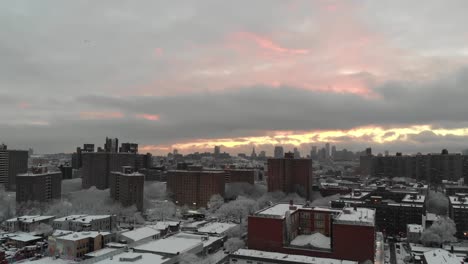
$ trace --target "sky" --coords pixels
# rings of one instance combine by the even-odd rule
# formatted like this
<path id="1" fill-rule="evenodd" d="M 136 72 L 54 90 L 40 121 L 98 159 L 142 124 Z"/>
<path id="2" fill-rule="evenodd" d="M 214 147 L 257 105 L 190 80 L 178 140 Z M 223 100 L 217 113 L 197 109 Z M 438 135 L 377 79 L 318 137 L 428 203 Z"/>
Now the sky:
<path id="1" fill-rule="evenodd" d="M 190 1 L 123 0 L 81 1 L 46 0 L 38 1 L 0 0 L 0 140 L 12 148 L 34 148 L 37 153 L 71 152 L 85 142 L 103 146 L 106 136 L 119 138 L 120 142 L 137 142 L 141 151 L 162 154 L 177 148 L 181 154 L 196 151 L 211 151 L 215 145 L 222 145 L 222 151 L 234 153 L 266 150 L 269 155 L 275 145 L 283 145 L 288 150 L 297 145 L 305 155 L 313 145 L 322 146 L 326 141 L 338 147 L 359 150 L 369 146 L 378 151 L 413 153 L 420 152 L 438 152 L 444 147 L 456 153 L 468 147 L 468 34 L 466 30 L 468 0 L 438 1 L 376 0 L 255 0 L 222 1 L 212 0 Z"/>

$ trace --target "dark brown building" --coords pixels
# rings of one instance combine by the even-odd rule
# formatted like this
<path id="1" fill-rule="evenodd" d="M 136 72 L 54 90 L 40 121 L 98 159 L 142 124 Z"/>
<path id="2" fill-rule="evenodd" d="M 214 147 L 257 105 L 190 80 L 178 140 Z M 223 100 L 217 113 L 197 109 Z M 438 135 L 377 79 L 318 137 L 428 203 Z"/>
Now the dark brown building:
<path id="1" fill-rule="evenodd" d="M 130 206 L 135 205 L 139 211 L 143 211 L 143 207 L 144 185 L 145 177 L 143 174 L 135 172 L 134 173 L 130 173 L 124 169 L 122 172 L 111 172 L 110 177 L 110 191 L 111 197 L 115 200 L 120 202 L 124 206 Z"/>
<path id="2" fill-rule="evenodd" d="M 293 153 L 286 153 L 284 158 L 276 158 L 268 159 L 268 192 L 281 191 L 287 193 L 296 193 L 307 199 L 311 198 L 313 180 L 312 167 L 312 159 L 295 159 Z"/>
<path id="3" fill-rule="evenodd" d="M 130 166 L 137 170 L 150 167 L 151 163 L 151 154 L 143 155 L 141 154 L 125 153 L 94 152 L 92 153 L 82 153 L 83 166 L 82 167 L 82 175 L 83 179 L 82 184 L 83 188 L 88 188 L 95 185 L 100 190 L 109 188 L 109 179 L 111 171 L 120 171 L 123 166 Z"/>
<path id="4" fill-rule="evenodd" d="M 175 203 L 179 205 L 186 205 L 196 207 L 206 207 L 211 197 L 217 194 L 224 196 L 225 190 L 225 171 L 204 171 L 199 168 L 192 168 L 192 170 L 183 170 L 169 171 L 167 179 L 167 188 Z"/>
<path id="5" fill-rule="evenodd" d="M 29 155 L 28 151 L 24 150 L 8 150 L 6 145 L 0 145 L 0 185 L 4 185 L 6 189 L 15 190 L 16 180 L 16 176 L 19 174 L 26 173 L 28 168 L 28 159 Z"/>
<path id="6" fill-rule="evenodd" d="M 226 183 L 230 183 L 243 182 L 248 183 L 253 185 L 255 180 L 255 170 L 241 169 L 227 169 L 225 170 L 226 176 Z"/>
<path id="7" fill-rule="evenodd" d="M 16 201 L 19 202 L 35 201 L 42 202 L 48 202 L 54 199 L 61 199 L 61 188 L 62 174 L 60 171 L 52 172 L 47 172 L 47 168 L 42 168 L 40 169 L 35 169 L 31 172 L 26 173 L 17 175 L 16 180 L 17 185 L 16 192 Z"/>

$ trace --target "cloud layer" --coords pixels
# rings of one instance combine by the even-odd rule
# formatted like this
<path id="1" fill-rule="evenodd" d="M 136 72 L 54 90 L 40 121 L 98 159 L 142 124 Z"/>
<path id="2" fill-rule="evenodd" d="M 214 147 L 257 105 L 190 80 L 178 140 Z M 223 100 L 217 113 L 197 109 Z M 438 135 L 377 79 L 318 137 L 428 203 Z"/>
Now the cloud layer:
<path id="1" fill-rule="evenodd" d="M 378 5 L 373 1 L 240 1 L 222 2 L 211 0 L 189 3 L 173 1 L 143 1 L 137 5 L 125 1 L 75 2 L 49 0 L 39 3 L 20 0 L 0 4 L 0 28 L 4 34 L 0 45 L 0 140 L 19 148 L 34 147 L 40 152 L 68 152 L 85 142 L 101 144 L 106 135 L 140 143 L 146 151 L 167 152 L 174 146 L 186 151 L 210 149 L 215 143 L 232 147 L 231 151 L 248 151 L 254 144 L 269 151 L 273 144 L 300 145 L 305 152 L 313 144 L 330 141 L 344 147 L 357 148 L 374 145 L 381 149 L 415 151 L 434 151 L 446 146 L 456 151 L 468 146 L 466 98 L 468 39 L 464 26 L 468 20 L 463 12 L 468 6 L 467 1 L 453 1 L 449 4 L 426 0 L 424 10 L 418 4 L 405 1 L 384 1 Z"/>

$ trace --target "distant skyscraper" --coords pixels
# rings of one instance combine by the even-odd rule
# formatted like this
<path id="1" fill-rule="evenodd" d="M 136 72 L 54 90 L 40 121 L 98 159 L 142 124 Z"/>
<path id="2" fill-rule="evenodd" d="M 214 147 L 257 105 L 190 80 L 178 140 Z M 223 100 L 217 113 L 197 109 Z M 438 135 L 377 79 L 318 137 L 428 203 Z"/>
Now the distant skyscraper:
<path id="1" fill-rule="evenodd" d="M 327 160 L 330 156 L 330 144 L 328 143 L 326 143 L 325 148 L 326 153 L 325 153 Z"/>
<path id="2" fill-rule="evenodd" d="M 317 150 L 317 146 L 312 146 L 312 148 L 310 154 L 311 159 L 317 159 L 318 155 Z"/>
<path id="3" fill-rule="evenodd" d="M 111 172 L 116 171 L 120 171 L 123 166 L 131 166 L 137 171 L 140 169 L 152 167 L 152 159 L 151 154 L 141 155 L 143 154 L 125 153 L 92 152 L 94 153 L 82 153 L 83 164 L 82 167 L 82 188 L 88 188 L 95 185 L 97 189 L 105 189 L 109 188 L 109 177 Z"/>
<path id="4" fill-rule="evenodd" d="M 0 147 L 0 185 L 4 185 L 6 189 L 13 190 L 15 189 L 16 178 L 17 174 L 26 173 L 28 168 L 28 162 L 29 152 L 25 150 L 8 150 L 6 145 L 2 144 Z"/>
<path id="5" fill-rule="evenodd" d="M 336 151 L 336 146 L 332 146 L 331 153 L 331 157 L 334 158 L 335 158 L 337 150 Z"/>
<path id="6" fill-rule="evenodd" d="M 276 146 L 274 150 L 274 158 L 283 158 L 284 156 L 284 151 L 282 146 Z"/>
<path id="7" fill-rule="evenodd" d="M 389 151 L 387 150 L 386 149 L 384 153 L 386 153 L 383 155 L 388 156 L 389 156 Z"/>
<path id="8" fill-rule="evenodd" d="M 122 143 L 121 145 L 120 152 L 125 153 L 138 153 L 138 144 L 134 143 Z"/>
<path id="9" fill-rule="evenodd" d="M 82 152 L 94 152 L 95 150 L 95 145 L 93 144 L 84 144 L 83 147 Z"/>
<path id="10" fill-rule="evenodd" d="M 260 158 L 266 158 L 266 152 L 265 151 L 261 151 L 258 156 Z"/>
<path id="11" fill-rule="evenodd" d="M 251 154 L 251 158 L 254 159 L 258 158 L 257 157 L 257 155 L 255 151 L 255 147 L 254 146 Z"/>
<path id="12" fill-rule="evenodd" d="M 268 159 L 268 192 L 281 191 L 288 193 L 296 193 L 308 199 L 311 199 L 311 194 L 313 181 L 312 168 L 312 159 L 295 159 L 294 154 L 289 152 L 285 154 L 285 158 L 278 158 Z"/>
<path id="13" fill-rule="evenodd" d="M 116 138 L 107 138 L 106 136 L 106 142 L 104 146 L 104 150 L 105 152 L 116 153 L 118 152 L 118 139 Z"/>
<path id="14" fill-rule="evenodd" d="M 219 156 L 221 151 L 220 148 L 220 146 L 215 146 L 214 149 L 214 154 L 215 156 Z"/>
<path id="15" fill-rule="evenodd" d="M 301 156 L 299 150 L 296 148 L 294 148 L 294 158 L 296 159 L 301 158 Z"/>
<path id="16" fill-rule="evenodd" d="M 370 148 L 366 148 L 365 152 L 367 156 L 371 156 L 372 154 L 372 148 L 368 147 Z"/>
<path id="17" fill-rule="evenodd" d="M 178 149 L 174 149 L 173 152 L 173 154 L 174 156 L 179 154 L 178 151 Z"/>

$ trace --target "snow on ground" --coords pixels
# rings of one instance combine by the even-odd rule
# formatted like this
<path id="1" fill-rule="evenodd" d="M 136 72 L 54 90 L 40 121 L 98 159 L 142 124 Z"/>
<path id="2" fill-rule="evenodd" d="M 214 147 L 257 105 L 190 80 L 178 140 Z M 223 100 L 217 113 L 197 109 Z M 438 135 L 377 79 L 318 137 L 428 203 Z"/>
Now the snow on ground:
<path id="1" fill-rule="evenodd" d="M 330 239 L 330 238 L 320 233 L 315 233 L 311 235 L 300 235 L 296 237 L 292 242 L 291 240 L 291 245 L 296 246 L 310 246 L 318 248 L 323 248 L 327 249 L 331 248 Z"/>

